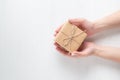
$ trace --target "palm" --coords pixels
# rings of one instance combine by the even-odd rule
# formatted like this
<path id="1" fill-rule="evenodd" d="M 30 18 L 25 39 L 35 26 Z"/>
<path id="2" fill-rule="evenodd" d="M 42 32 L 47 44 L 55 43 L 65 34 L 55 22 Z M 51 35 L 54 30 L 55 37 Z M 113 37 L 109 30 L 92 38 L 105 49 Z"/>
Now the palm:
<path id="1" fill-rule="evenodd" d="M 89 42 L 84 42 L 81 48 L 82 49 L 77 50 L 79 51 L 75 51 L 72 53 L 73 54 L 71 55 L 76 57 L 77 55 L 77 57 L 88 56 L 92 54 L 94 50 L 95 45 L 93 43 Z"/>

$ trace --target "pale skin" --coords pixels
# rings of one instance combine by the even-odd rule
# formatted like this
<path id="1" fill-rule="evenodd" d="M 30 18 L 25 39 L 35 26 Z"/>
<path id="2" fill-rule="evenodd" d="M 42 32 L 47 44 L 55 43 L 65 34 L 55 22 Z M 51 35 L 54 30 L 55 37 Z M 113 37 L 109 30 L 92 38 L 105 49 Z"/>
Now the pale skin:
<path id="1" fill-rule="evenodd" d="M 71 53 L 73 55 L 69 55 L 68 52 L 61 47 L 56 43 L 55 44 L 57 50 L 61 53 L 68 56 L 77 57 L 85 57 L 90 55 L 94 55 L 99 57 L 111 60 L 118 62 L 120 62 L 120 48 L 105 46 L 98 45 L 93 42 L 84 42 L 82 46 L 82 49 L 77 50 L 79 51 L 73 51 L 75 52 Z M 88 37 L 98 33 L 99 32 L 101 32 L 105 30 L 108 31 L 107 29 L 120 27 L 120 11 L 118 11 L 110 15 L 103 18 L 97 20 L 93 22 L 88 21 L 85 19 L 77 18 L 79 19 L 70 19 L 69 22 L 77 26 L 83 30 L 86 30 L 86 32 L 88 35 Z M 60 30 L 62 26 L 60 26 L 55 32 L 55 37 L 59 31 Z"/>

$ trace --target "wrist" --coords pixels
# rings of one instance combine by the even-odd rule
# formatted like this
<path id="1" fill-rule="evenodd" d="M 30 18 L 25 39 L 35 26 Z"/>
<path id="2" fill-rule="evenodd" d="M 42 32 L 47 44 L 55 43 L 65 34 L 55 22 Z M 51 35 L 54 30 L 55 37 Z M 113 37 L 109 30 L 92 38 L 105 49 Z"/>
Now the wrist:
<path id="1" fill-rule="evenodd" d="M 104 51 L 101 46 L 95 45 L 94 55 L 96 56 L 100 56 Z"/>
<path id="2" fill-rule="evenodd" d="M 94 22 L 93 23 L 93 27 L 94 33 L 97 33 L 107 29 L 108 27 L 106 26 L 108 26 L 105 22 L 104 20 L 99 20 Z"/>

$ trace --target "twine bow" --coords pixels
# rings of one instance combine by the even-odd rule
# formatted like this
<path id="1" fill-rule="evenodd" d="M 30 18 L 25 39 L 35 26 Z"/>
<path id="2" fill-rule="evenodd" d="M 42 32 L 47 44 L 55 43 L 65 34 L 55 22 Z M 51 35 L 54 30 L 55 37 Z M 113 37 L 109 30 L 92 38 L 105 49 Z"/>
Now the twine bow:
<path id="1" fill-rule="evenodd" d="M 74 41 L 79 44 L 76 40 L 73 39 L 79 36 L 84 32 L 82 31 L 81 33 L 75 34 L 76 32 L 76 27 L 74 26 L 73 25 L 72 30 L 70 35 L 66 35 L 66 34 L 62 32 L 63 34 L 67 36 L 68 37 L 63 40 L 64 44 L 65 47 L 69 45 L 70 45 L 70 51 L 71 49 L 71 45 L 72 41 Z"/>

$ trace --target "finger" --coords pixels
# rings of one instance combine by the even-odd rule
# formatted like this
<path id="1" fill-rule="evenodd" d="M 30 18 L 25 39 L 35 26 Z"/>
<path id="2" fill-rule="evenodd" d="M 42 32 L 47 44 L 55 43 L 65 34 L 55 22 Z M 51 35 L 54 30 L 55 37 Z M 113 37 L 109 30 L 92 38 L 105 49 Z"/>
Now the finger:
<path id="1" fill-rule="evenodd" d="M 81 56 L 77 54 L 72 54 L 71 52 L 71 57 L 81 57 Z"/>
<path id="2" fill-rule="evenodd" d="M 56 36 L 62 27 L 64 25 L 62 25 L 56 29 L 55 32 L 54 36 Z"/>
<path id="3" fill-rule="evenodd" d="M 63 24 L 54 31 L 57 33 L 58 33 L 62 27 L 63 25 Z"/>
<path id="4" fill-rule="evenodd" d="M 59 46 L 60 45 L 55 42 L 54 44 L 55 46 Z"/>
<path id="5" fill-rule="evenodd" d="M 91 48 L 84 49 L 84 50 L 80 52 L 79 51 L 75 51 L 71 54 L 75 55 L 82 56 L 87 56 L 92 54 L 93 53 L 93 49 L 95 49 L 91 47 Z"/>
<path id="6" fill-rule="evenodd" d="M 64 48 L 62 48 L 59 44 L 55 42 L 54 44 L 55 46 L 60 48 L 64 50 Z"/>
<path id="7" fill-rule="evenodd" d="M 55 46 L 60 48 L 64 50 L 65 52 L 66 50 L 57 43 L 55 42 L 54 44 Z"/>
<path id="8" fill-rule="evenodd" d="M 56 47 L 57 51 L 58 51 L 63 54 L 66 55 L 68 55 L 68 52 L 61 48 L 60 47 Z"/>
<path id="9" fill-rule="evenodd" d="M 71 53 L 71 56 L 77 56 L 75 57 L 80 56 L 84 53 L 77 51 L 75 51 Z"/>
<path id="10" fill-rule="evenodd" d="M 80 19 L 71 19 L 68 21 L 72 24 L 77 25 L 75 26 L 79 26 L 86 20 L 82 18 Z"/>
<path id="11" fill-rule="evenodd" d="M 55 32 L 54 36 L 56 36 L 58 33 Z"/>
<path id="12" fill-rule="evenodd" d="M 78 58 L 85 57 L 83 55 L 79 54 L 75 53 L 77 54 L 70 53 L 72 54 L 70 56 L 74 58 Z"/>
<path id="13" fill-rule="evenodd" d="M 55 41 L 54 45 L 59 49 L 63 51 L 68 52 L 66 50 L 57 43 Z"/>

